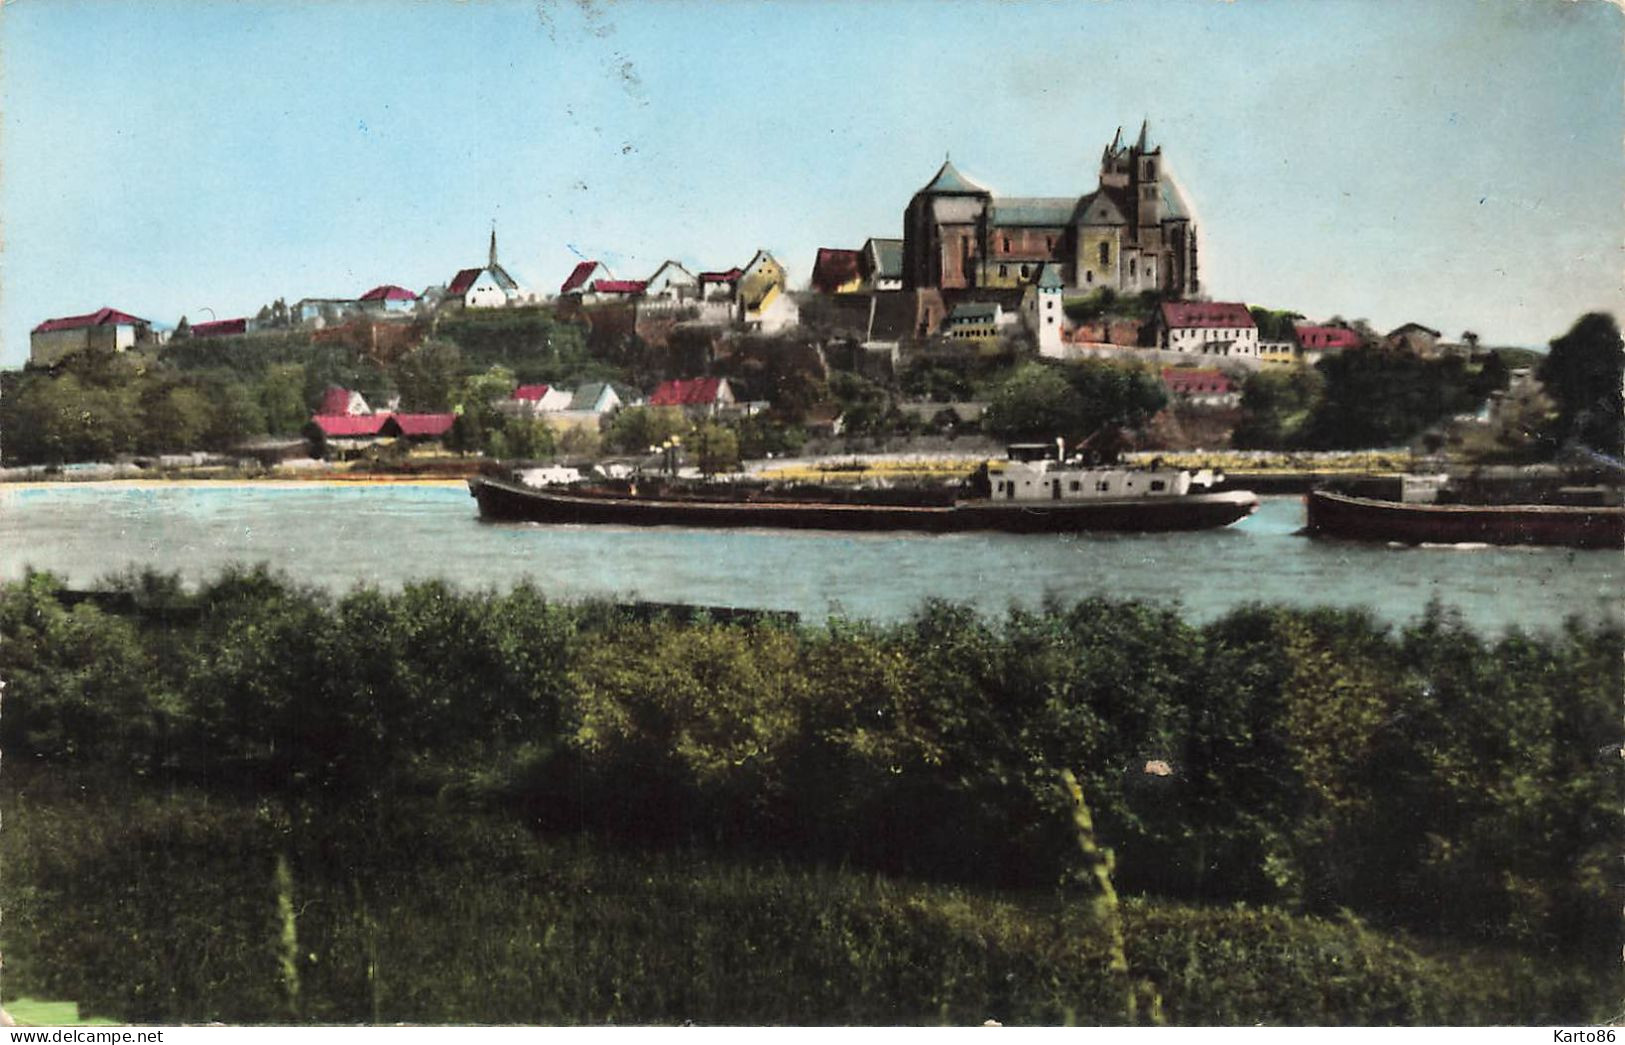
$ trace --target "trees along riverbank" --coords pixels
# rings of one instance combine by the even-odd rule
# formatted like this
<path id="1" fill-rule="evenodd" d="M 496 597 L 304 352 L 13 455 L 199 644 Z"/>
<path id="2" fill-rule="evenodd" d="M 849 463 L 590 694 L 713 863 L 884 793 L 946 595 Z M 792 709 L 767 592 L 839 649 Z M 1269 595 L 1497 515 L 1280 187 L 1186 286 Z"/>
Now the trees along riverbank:
<path id="1" fill-rule="evenodd" d="M 805 627 L 636 618 L 612 606 L 553 606 L 531 589 L 467 595 L 435 584 L 332 598 L 253 571 L 228 573 L 193 594 L 164 578 L 127 578 L 128 613 L 65 605 L 49 577 L 33 576 L 0 593 L 0 671 L 9 682 L 0 738 L 14 772 L 7 827 L 27 839 L 8 866 L 8 976 L 129 1018 L 205 1018 L 185 997 L 230 1019 L 675 1020 L 785 1022 L 1121 1019 L 1092 923 L 1061 768 L 1075 772 L 1125 897 L 1125 943 L 1177 1022 L 1545 1022 L 1596 1018 L 1618 999 L 1615 847 L 1623 820 L 1617 709 L 1624 641 L 1616 629 L 1568 625 L 1542 635 L 1479 636 L 1442 612 L 1393 631 L 1358 613 L 1247 607 L 1200 628 L 1157 606 L 1097 599 L 989 621 L 955 605 L 929 604 L 904 624 Z M 281 853 L 298 894 L 297 999 L 278 975 L 274 860 Z M 102 921 L 113 896 L 161 906 L 180 928 L 175 940 Z M 752 1009 L 721 971 L 756 966 L 784 973 Z M 108 958 L 62 934 L 19 931 L 78 910 Z M 613 975 L 564 955 L 612 955 Z M 46 777 L 87 783 L 75 799 Z M 379 968 L 411 954 L 416 970 Z"/>

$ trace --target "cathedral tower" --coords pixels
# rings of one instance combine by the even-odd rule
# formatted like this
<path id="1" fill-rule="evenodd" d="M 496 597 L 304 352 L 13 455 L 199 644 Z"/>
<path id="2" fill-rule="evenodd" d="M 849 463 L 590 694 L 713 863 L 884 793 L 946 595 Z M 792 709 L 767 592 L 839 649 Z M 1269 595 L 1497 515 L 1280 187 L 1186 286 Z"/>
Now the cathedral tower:
<path id="1" fill-rule="evenodd" d="M 905 288 L 964 288 L 975 285 L 976 265 L 982 256 L 981 231 L 992 196 L 988 190 L 961 175 L 949 161 L 945 161 L 931 182 L 915 194 L 905 211 L 903 274 Z"/>

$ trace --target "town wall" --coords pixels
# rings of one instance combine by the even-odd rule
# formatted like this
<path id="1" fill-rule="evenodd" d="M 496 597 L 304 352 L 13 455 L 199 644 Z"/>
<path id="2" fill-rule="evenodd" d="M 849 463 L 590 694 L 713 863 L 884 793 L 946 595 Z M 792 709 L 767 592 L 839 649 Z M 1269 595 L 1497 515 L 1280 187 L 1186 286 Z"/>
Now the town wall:
<path id="1" fill-rule="evenodd" d="M 1088 320 L 1077 324 L 1066 332 L 1064 340 L 1079 343 L 1105 343 L 1111 345 L 1127 347 L 1139 347 L 1143 328 L 1141 321 L 1131 319 Z"/>
<path id="2" fill-rule="evenodd" d="M 1153 348 L 1132 347 L 1102 342 L 1073 341 L 1062 345 L 1059 358 L 1067 360 L 1090 359 L 1124 362 L 1137 362 L 1162 365 L 1187 365 L 1199 363 L 1225 370 L 1250 372 L 1260 369 L 1260 361 L 1255 357 L 1242 356 L 1218 357 Z"/>

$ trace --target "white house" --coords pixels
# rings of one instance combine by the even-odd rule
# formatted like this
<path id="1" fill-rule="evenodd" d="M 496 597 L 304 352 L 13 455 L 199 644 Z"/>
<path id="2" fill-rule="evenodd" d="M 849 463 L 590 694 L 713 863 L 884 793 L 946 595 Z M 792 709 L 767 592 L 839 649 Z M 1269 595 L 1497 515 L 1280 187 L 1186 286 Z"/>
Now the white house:
<path id="1" fill-rule="evenodd" d="M 1257 359 L 1259 355 L 1259 339 L 1256 324 L 1246 306 L 1238 303 L 1179 301 L 1168 301 L 1161 304 L 1157 318 L 1157 345 L 1164 350 L 1198 355 Z"/>
<path id="2" fill-rule="evenodd" d="M 700 280 L 675 260 L 666 260 L 646 282 L 644 293 L 646 298 L 684 301 L 696 299 L 700 294 Z"/>
<path id="3" fill-rule="evenodd" d="M 736 399 L 727 378 L 703 377 L 691 379 L 675 379 L 662 382 L 650 396 L 648 404 L 652 407 L 679 407 L 689 414 L 715 415 L 718 411 L 735 405 Z"/>
<path id="4" fill-rule="evenodd" d="M 536 415 L 557 431 L 573 429 L 598 430 L 607 416 L 626 404 L 611 385 L 605 382 L 591 382 L 579 386 L 572 395 L 566 407 Z"/>
<path id="5" fill-rule="evenodd" d="M 570 408 L 574 395 L 570 390 L 544 384 L 519 385 L 509 398 L 497 404 L 499 411 L 507 415 L 531 418 L 543 414 L 560 412 Z"/>
<path id="6" fill-rule="evenodd" d="M 447 286 L 445 301 L 460 300 L 465 308 L 492 308 L 524 303 L 532 297 L 498 264 L 496 236 L 494 229 L 491 234 L 487 267 L 461 269 Z"/>
<path id="7" fill-rule="evenodd" d="M 595 282 L 602 280 L 611 281 L 615 279 L 613 273 L 603 263 L 593 260 L 579 262 L 561 285 L 559 295 L 586 294 Z"/>

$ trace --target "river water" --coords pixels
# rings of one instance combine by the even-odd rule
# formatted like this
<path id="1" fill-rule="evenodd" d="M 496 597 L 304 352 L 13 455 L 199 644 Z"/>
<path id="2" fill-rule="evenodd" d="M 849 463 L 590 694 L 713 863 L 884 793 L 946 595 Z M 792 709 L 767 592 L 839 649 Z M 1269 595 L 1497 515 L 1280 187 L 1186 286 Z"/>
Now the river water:
<path id="1" fill-rule="evenodd" d="M 1301 498 L 1266 498 L 1259 513 L 1230 528 L 1197 533 L 1130 535 L 865 535 L 757 530 L 722 531 L 481 523 L 465 487 L 458 485 L 207 484 L 190 485 L 76 484 L 0 487 L 0 579 L 16 579 L 31 565 L 83 587 L 131 566 L 179 572 L 190 583 L 212 576 L 228 563 L 268 563 L 296 579 L 341 592 L 361 583 L 393 588 L 409 581 L 439 576 L 465 588 L 506 587 L 527 577 L 552 599 L 600 597 L 794 611 L 817 621 L 831 614 L 886 620 L 904 617 L 929 596 L 967 602 L 995 614 L 1014 604 L 1036 607 L 1048 593 L 1066 600 L 1094 594 L 1178 604 L 1189 619 L 1204 622 L 1245 601 L 1365 607 L 1387 621 L 1402 624 L 1437 597 L 1482 630 L 1549 630 L 1571 614 L 1592 621 L 1621 621 L 1625 557 L 1614 551 L 1469 547 L 1408 548 L 1314 540 L 1295 535 L 1305 520 Z"/>

